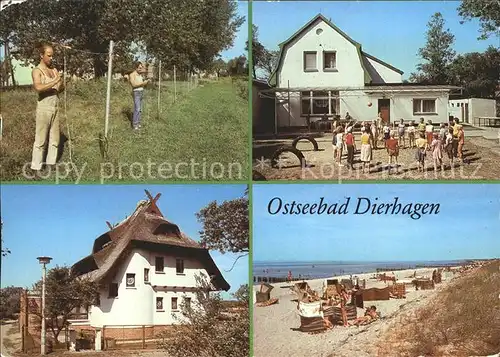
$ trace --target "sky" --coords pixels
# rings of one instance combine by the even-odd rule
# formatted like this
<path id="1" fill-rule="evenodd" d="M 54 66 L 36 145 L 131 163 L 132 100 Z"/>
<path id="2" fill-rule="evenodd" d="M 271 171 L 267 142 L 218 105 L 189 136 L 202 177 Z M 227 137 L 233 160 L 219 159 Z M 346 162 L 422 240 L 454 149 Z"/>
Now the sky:
<path id="1" fill-rule="evenodd" d="M 278 185 L 262 184 L 253 186 L 253 261 L 419 261 L 500 258 L 500 185 L 492 184 L 359 184 L 324 185 L 316 184 L 301 185 L 291 184 Z M 379 202 L 392 202 L 395 196 L 403 203 L 420 202 L 440 203 L 440 213 L 414 220 L 405 215 L 390 216 L 380 215 L 286 215 L 280 214 L 272 215 L 268 213 L 268 202 L 275 197 L 281 197 L 283 201 L 317 202 L 321 196 L 331 203 L 342 201 L 351 196 L 351 212 L 355 210 L 357 197 L 369 197 L 373 203 L 376 196 Z"/>
<path id="2" fill-rule="evenodd" d="M 148 199 L 143 189 L 147 189 L 154 197 L 158 193 L 162 194 L 156 204 L 167 219 L 177 224 L 181 230 L 191 238 L 197 241 L 202 227 L 195 217 L 195 213 L 212 201 L 222 202 L 243 196 L 246 186 L 240 185 L 73 185 L 1 185 L 1 212 L 3 224 L 3 247 L 10 249 L 12 253 L 2 259 L 2 286 L 12 286 L 30 287 L 41 277 L 41 269 L 36 257 L 46 255 L 51 256 L 53 260 L 49 267 L 66 265 L 70 266 L 91 253 L 94 240 L 109 229 L 106 222 L 118 223 L 134 212 L 138 201 Z M 243 284 L 248 284 L 248 257 L 240 258 L 231 272 L 226 272 L 233 264 L 237 255 L 233 254 L 222 254 L 216 251 L 210 251 L 211 255 L 222 274 L 231 286 L 229 293 L 233 293 Z"/>
<path id="3" fill-rule="evenodd" d="M 267 49 L 278 50 L 278 44 L 286 40 L 319 13 L 321 13 L 354 40 L 361 44 L 364 51 L 404 71 L 403 78 L 407 79 L 411 73 L 416 71 L 416 66 L 420 60 L 417 54 L 419 48 L 425 46 L 427 24 L 434 12 L 441 12 L 445 21 L 445 25 L 455 36 L 454 48 L 457 53 L 482 52 L 490 45 L 500 47 L 500 38 L 491 36 L 488 40 L 478 41 L 480 26 L 477 20 L 460 24 L 461 18 L 456 11 L 461 1 L 445 1 L 281 1 L 277 2 L 253 1 L 253 23 L 258 26 L 258 39 Z"/>

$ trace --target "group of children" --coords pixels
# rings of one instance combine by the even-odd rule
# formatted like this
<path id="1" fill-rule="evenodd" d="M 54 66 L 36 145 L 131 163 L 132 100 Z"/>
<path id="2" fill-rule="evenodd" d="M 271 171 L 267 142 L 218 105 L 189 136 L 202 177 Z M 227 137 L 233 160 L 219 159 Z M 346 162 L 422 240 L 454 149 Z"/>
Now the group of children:
<path id="1" fill-rule="evenodd" d="M 363 164 L 362 169 L 363 174 L 367 168 L 370 173 L 370 164 L 372 157 L 372 150 L 377 150 L 379 140 L 382 139 L 389 158 L 388 172 L 391 173 L 393 160 L 398 171 L 398 162 L 399 150 L 406 147 L 406 138 L 408 138 L 408 147 L 411 149 L 415 148 L 415 158 L 418 164 L 418 171 L 425 171 L 426 154 L 431 153 L 435 171 L 444 170 L 443 158 L 446 153 L 452 168 L 456 157 L 463 162 L 464 131 L 463 126 L 459 124 L 456 117 L 453 122 L 440 124 L 439 132 L 435 131 L 431 119 L 426 124 L 424 118 L 420 118 L 419 125 L 412 121 L 406 126 L 403 119 L 391 126 L 387 123 L 382 124 L 382 120 L 373 120 L 373 122 L 361 122 L 361 140 L 360 160 Z M 350 121 L 347 125 L 339 125 L 335 122 L 332 127 L 333 137 L 332 141 L 334 157 L 339 166 L 344 166 L 341 162 L 343 151 L 347 150 L 347 164 L 350 169 L 354 169 L 354 154 L 356 150 L 356 142 L 353 132 L 354 122 Z"/>

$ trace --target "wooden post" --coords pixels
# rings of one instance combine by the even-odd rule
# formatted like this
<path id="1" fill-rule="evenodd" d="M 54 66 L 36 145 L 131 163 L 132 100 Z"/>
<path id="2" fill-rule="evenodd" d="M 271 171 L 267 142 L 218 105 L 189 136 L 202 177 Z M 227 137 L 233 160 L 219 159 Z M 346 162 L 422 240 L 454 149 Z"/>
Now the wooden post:
<path id="1" fill-rule="evenodd" d="M 108 70 L 107 87 L 106 104 L 105 125 L 105 131 L 104 135 L 106 139 L 107 137 L 109 122 L 110 100 L 111 85 L 112 69 L 113 47 L 113 42 L 111 39 L 109 46 L 109 51 Z"/>
<path id="2" fill-rule="evenodd" d="M 145 325 L 143 325 L 142 328 L 142 348 L 144 349 L 146 348 L 145 339 Z"/>
<path id="3" fill-rule="evenodd" d="M 174 79 L 174 104 L 176 101 L 176 92 L 177 94 L 176 87 L 176 66 L 174 65 L 173 75 Z"/>
<path id="4" fill-rule="evenodd" d="M 159 73 L 158 86 L 158 118 L 160 118 L 161 112 L 161 75 L 161 58 L 159 61 L 158 75 Z"/>
<path id="5" fill-rule="evenodd" d="M 25 334 L 25 327 L 23 324 L 21 327 L 21 340 L 22 352 L 25 353 L 26 353 L 26 349 Z"/>
<path id="6" fill-rule="evenodd" d="M 288 82 L 288 113 L 289 129 L 291 125 L 291 111 L 290 94 L 290 88 L 289 79 Z"/>
<path id="7" fill-rule="evenodd" d="M 105 325 L 103 325 L 102 330 L 102 336 L 104 344 L 103 349 L 104 350 L 106 350 L 107 346 L 106 341 L 105 329 Z"/>
<path id="8" fill-rule="evenodd" d="M 66 89 L 67 81 L 67 62 L 66 49 L 64 46 L 63 50 L 64 54 L 63 65 L 63 71 L 64 99 L 64 114 L 67 128 L 68 136 L 68 150 L 70 163 L 73 163 L 72 158 L 72 148 L 71 133 L 69 123 L 67 116 L 67 87 Z"/>

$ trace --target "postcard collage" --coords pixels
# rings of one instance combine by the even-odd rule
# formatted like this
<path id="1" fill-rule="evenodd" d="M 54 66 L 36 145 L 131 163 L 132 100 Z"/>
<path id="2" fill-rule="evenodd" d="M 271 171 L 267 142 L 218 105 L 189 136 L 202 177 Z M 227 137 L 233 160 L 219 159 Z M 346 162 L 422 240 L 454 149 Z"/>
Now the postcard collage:
<path id="1" fill-rule="evenodd" d="M 500 3 L 496 0 L 400 1 L 122 0 L 0 0 L 0 178 L 1 182 L 0 357 L 42 356 L 113 357 L 357 357 L 500 356 Z"/>

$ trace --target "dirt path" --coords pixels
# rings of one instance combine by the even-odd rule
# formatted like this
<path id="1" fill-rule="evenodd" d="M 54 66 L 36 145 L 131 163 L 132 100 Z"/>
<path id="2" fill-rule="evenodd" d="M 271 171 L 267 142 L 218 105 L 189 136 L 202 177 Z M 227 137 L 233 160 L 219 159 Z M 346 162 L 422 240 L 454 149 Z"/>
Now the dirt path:
<path id="1" fill-rule="evenodd" d="M 269 180 L 331 180 L 337 182 L 345 180 L 485 180 L 500 179 L 500 144 L 494 140 L 489 140 L 479 136 L 466 138 L 464 149 L 464 155 L 467 163 L 456 163 L 453 168 L 446 157 L 444 161 L 446 170 L 435 173 L 430 152 L 426 158 L 426 172 L 418 172 L 414 157 L 415 149 L 405 148 L 400 150 L 398 172 L 396 173 L 394 164 L 391 174 L 388 170 L 388 155 L 385 149 L 381 148 L 374 150 L 370 169 L 370 173 L 362 173 L 358 150 L 355 156 L 354 170 L 350 170 L 346 166 L 340 167 L 334 162 L 330 135 L 316 139 L 319 151 L 313 151 L 312 144 L 306 141 L 299 142 L 297 146 L 306 159 L 307 167 L 302 169 L 296 157 L 291 154 L 282 154 L 283 168 L 271 167 L 270 161 L 274 152 L 283 145 L 291 145 L 292 140 L 268 140 L 254 141 L 253 156 L 253 168 L 261 173 Z M 359 149 L 359 133 L 356 135 L 357 145 Z M 345 165 L 347 157 L 344 153 L 342 161 Z"/>
<path id="2" fill-rule="evenodd" d="M 10 357 L 14 356 L 15 351 L 20 350 L 21 344 L 21 334 L 18 330 L 18 325 L 14 322 L 10 322 L 8 323 L 2 323 L 1 328 L 1 357 Z"/>

